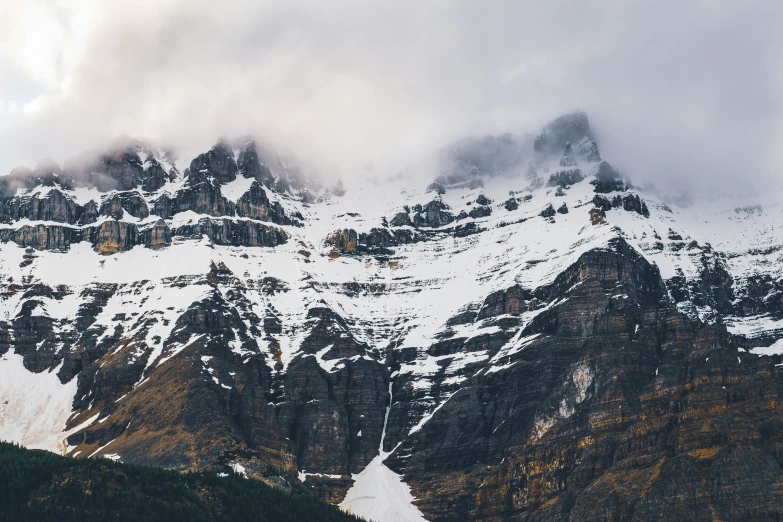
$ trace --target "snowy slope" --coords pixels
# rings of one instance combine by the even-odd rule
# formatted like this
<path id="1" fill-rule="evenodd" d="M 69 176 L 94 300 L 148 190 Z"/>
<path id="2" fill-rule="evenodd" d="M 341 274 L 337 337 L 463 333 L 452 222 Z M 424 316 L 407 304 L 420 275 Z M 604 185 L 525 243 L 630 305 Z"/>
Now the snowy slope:
<path id="1" fill-rule="evenodd" d="M 586 178 L 562 190 L 545 184 L 549 176 L 560 169 L 558 157 L 538 165 L 539 187 L 523 175 L 484 176 L 482 188 L 448 188 L 442 197 L 426 189 L 430 179 L 395 178 L 380 182 L 359 181 L 342 196 L 330 195 L 311 205 L 267 188 L 270 200 L 279 202 L 289 213 L 300 212 L 304 226 L 278 225 L 290 238 L 274 248 L 218 245 L 206 238 L 174 237 L 170 246 L 155 250 L 140 245 L 109 257 L 96 252 L 86 240 L 64 252 L 36 251 L 31 258 L 15 242 L 0 243 L 0 272 L 5 282 L 0 309 L 6 322 L 19 317 L 28 301 L 37 301 L 33 315 L 51 319 L 63 332 L 74 331 L 74 322 L 100 285 L 117 285 L 89 327 L 97 343 L 110 338 L 116 324 L 123 323 L 123 340 L 116 342 L 112 354 L 121 353 L 129 366 L 145 358 L 143 378 L 160 365 L 166 365 L 196 338 L 170 346 L 177 320 L 191 305 L 210 296 L 204 280 L 215 266 L 225 266 L 235 281 L 216 285 L 222 297 L 230 301 L 233 289 L 240 288 L 248 308 L 241 318 L 248 332 L 257 331 L 255 320 L 273 314 L 280 322 L 278 367 L 268 336 L 255 339 L 273 375 L 285 374 L 308 332 L 308 310 L 326 305 L 346 320 L 348 332 L 382 364 L 388 364 L 386 349 L 415 351 L 417 357 L 401 365 L 391 379 L 404 379 L 424 396 L 408 433 L 413 436 L 458 389 L 468 368 L 501 373 L 504 358 L 524 348 L 529 339 L 520 336 L 524 327 L 540 310 L 523 314 L 504 348 L 493 358 L 485 351 L 462 351 L 445 355 L 430 355 L 426 350 L 447 333 L 468 343 L 471 339 L 499 332 L 498 326 L 480 321 L 453 326 L 448 321 L 465 311 L 478 311 L 488 294 L 517 285 L 531 291 L 550 283 L 585 252 L 605 246 L 614 238 L 623 238 L 659 268 L 664 280 L 701 281 L 706 266 L 724 266 L 739 293 L 753 277 L 783 278 L 783 207 L 716 201 L 686 209 L 672 209 L 652 195 L 632 188 L 622 194 L 639 196 L 649 210 L 649 216 L 617 208 L 606 211 L 605 223 L 591 224 L 589 213 L 596 193 L 592 184 L 598 162 L 580 162 Z M 63 439 L 83 426 L 67 428 L 76 391 L 76 377 L 63 384 L 57 376 L 60 365 L 39 373 L 28 371 L 12 348 L 0 357 L 0 438 L 55 451 L 67 451 Z M 479 196 L 490 199 L 491 215 L 465 219 L 429 232 L 427 240 L 394 246 L 390 255 L 340 255 L 324 240 L 336 230 L 372 231 L 403 209 L 440 198 L 455 215 L 476 207 Z M 403 479 L 385 466 L 383 444 L 376 459 L 353 477 L 354 483 L 340 507 L 374 520 L 423 520 Z M 783 320 L 778 309 L 747 315 L 734 312 L 720 315 L 732 333 L 764 341 L 752 351 L 760 356 L 783 352 Z M 221 187 L 223 196 L 235 203 L 250 189 L 251 179 L 239 177 Z M 712 304 L 677 303 L 693 317 L 712 322 L 719 316 Z M 57 297 L 29 295 L 11 290 L 18 283 L 68 289 Z M 92 188 L 61 189 L 79 204 L 108 197 Z M 191 224 L 207 216 L 187 210 L 165 220 L 171 228 Z M 324 371 L 331 372 L 341 360 L 323 358 L 330 345 L 315 356 Z M 177 178 L 149 197 L 180 191 L 185 178 Z M 450 389 L 429 395 L 443 366 Z M 481 230 L 461 237 L 447 231 L 473 223 Z M 250 353 L 234 330 L 236 354 Z M 557 210 L 565 205 L 568 213 L 540 216 L 550 205 Z M 44 187 L 19 195 L 46 197 Z M 507 211 L 504 202 L 518 197 L 518 208 Z M 143 220 L 125 216 L 129 222 L 155 223 L 155 215 Z M 270 292 L 264 282 L 273 280 L 281 291 Z M 29 222 L 16 222 L 2 227 L 18 229 Z M 78 419 L 93 419 L 101 412 L 89 412 Z M 325 470 L 308 469 L 310 475 Z"/>

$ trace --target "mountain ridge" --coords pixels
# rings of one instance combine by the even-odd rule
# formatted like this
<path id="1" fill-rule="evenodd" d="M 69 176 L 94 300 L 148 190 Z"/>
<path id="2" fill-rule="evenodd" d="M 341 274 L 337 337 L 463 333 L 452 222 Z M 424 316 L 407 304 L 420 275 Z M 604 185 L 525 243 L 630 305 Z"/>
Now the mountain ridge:
<path id="1" fill-rule="evenodd" d="M 660 496 L 685 466 L 693 482 L 682 496 L 680 516 L 697 516 L 706 497 L 726 519 L 779 511 L 777 494 L 764 488 L 768 507 L 727 503 L 687 459 L 711 464 L 716 470 L 750 452 L 766 463 L 760 469 L 738 466 L 753 484 L 776 484 L 777 439 L 769 430 L 780 421 L 778 365 L 783 361 L 780 207 L 733 206 L 676 210 L 634 186 L 602 157 L 585 113 L 558 118 L 529 140 L 505 136 L 456 144 L 440 172 L 418 186 L 403 178 L 345 187 L 310 184 L 282 167 L 265 163 L 251 139 L 239 150 L 222 141 L 182 170 L 149 151 L 125 152 L 72 182 L 54 172 L 3 179 L 0 271 L 4 276 L 0 376 L 6 379 L 0 437 L 80 456 L 108 456 L 183 470 L 207 468 L 238 455 L 251 477 L 279 468 L 288 481 L 302 480 L 330 502 L 343 503 L 352 487 L 365 491 L 380 483 L 413 508 L 404 517 L 430 520 L 595 518 L 598 508 L 621 520 L 667 508 Z M 640 469 L 623 488 L 612 478 L 623 469 Z M 592 490 L 601 491 L 602 503 L 584 504 Z M 698 429 L 710 434 L 704 441 L 690 440 Z M 107 177 L 117 184 L 104 193 Z"/>

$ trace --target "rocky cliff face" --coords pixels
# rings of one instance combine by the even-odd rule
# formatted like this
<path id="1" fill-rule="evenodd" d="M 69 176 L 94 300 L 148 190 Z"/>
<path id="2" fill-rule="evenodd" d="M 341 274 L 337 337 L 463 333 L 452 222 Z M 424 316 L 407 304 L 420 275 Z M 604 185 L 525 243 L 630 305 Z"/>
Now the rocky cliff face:
<path id="1" fill-rule="evenodd" d="M 783 236 L 776 224 L 780 208 L 749 205 L 677 211 L 631 185 L 600 154 L 586 115 L 579 113 L 555 120 L 534 137 L 505 136 L 463 141 L 444 151 L 440 174 L 420 186 L 401 178 L 364 186 L 320 186 L 250 139 L 220 142 L 180 171 L 169 153 L 135 142 L 100 156 L 85 170 L 47 164 L 0 178 L 0 380 L 0 437 L 81 457 L 107 457 L 183 470 L 242 466 L 247 474 L 278 482 L 302 481 L 322 498 L 362 514 L 362 498 L 387 496 L 414 520 L 723 520 L 776 519 L 783 515 L 780 448 L 783 347 Z"/>
<path id="2" fill-rule="evenodd" d="M 767 427 L 781 422 L 777 361 L 737 352 L 736 342 L 722 327 L 697 324 L 672 308 L 658 271 L 625 244 L 616 241 L 606 250 L 589 251 L 538 295 L 553 302 L 519 331 L 511 343 L 490 345 L 488 354 L 500 364 L 477 372 L 442 406 L 411 443 L 396 452 L 388 465 L 405 473 L 416 491 L 433 492 L 422 496 L 420 506 L 433 520 L 583 520 L 714 519 L 774 518 L 780 509 L 777 437 L 763 435 Z M 752 499 L 740 501 L 725 491 L 753 490 Z M 519 297 L 508 310 L 511 315 L 520 315 Z M 505 300 L 494 298 L 496 308 Z"/>
<path id="3" fill-rule="evenodd" d="M 284 225 L 301 225 L 302 217 L 298 210 L 286 210 L 279 197 L 271 201 L 266 190 L 257 182 L 236 186 L 238 168 L 233 151 L 225 141 L 221 141 L 213 149 L 195 158 L 181 178 L 176 167 L 169 165 L 166 173 L 166 154 L 135 142 L 122 150 L 101 156 L 97 162 L 70 172 L 59 171 L 44 175 L 39 167 L 36 171 L 18 171 L 6 179 L 0 202 L 0 217 L 7 226 L 0 233 L 0 239 L 41 250 L 67 250 L 73 242 L 90 241 L 99 253 L 108 254 L 127 251 L 138 245 L 158 247 L 171 243 L 171 234 L 193 238 L 206 237 L 218 244 L 242 246 L 274 246 L 287 241 L 287 234 L 280 229 L 257 223 L 261 221 Z M 243 169 L 253 171 L 251 151 L 252 142 L 245 146 Z M 221 187 L 239 191 L 231 201 L 223 195 Z M 193 219 L 193 215 L 220 218 L 216 220 Z M 248 218 L 243 220 L 226 220 L 236 215 Z M 55 222 L 74 226 L 68 227 L 51 224 Z M 183 214 L 188 215 L 185 221 L 176 217 Z M 271 180 L 259 174 L 261 179 Z"/>

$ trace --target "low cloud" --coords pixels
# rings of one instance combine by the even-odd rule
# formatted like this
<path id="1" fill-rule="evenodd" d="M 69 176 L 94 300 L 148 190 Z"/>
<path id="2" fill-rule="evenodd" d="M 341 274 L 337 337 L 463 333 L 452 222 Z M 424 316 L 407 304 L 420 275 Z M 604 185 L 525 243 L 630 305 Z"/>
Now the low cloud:
<path id="1" fill-rule="evenodd" d="M 777 181 L 783 172 L 783 46 L 783 4 L 774 1 L 628 2 L 413 1 L 371 2 L 355 0 L 313 1 L 102 0 L 6 0 L 0 8 L 0 166 L 3 172 L 50 155 L 60 160 L 124 134 L 175 144 L 186 157 L 207 148 L 220 136 L 253 133 L 290 150 L 324 171 L 339 172 L 343 178 L 366 174 L 369 164 L 377 174 L 390 173 L 456 139 L 471 135 L 533 131 L 558 114 L 580 109 L 589 114 L 604 154 L 636 179 L 660 188 L 729 187 L 738 180 Z"/>

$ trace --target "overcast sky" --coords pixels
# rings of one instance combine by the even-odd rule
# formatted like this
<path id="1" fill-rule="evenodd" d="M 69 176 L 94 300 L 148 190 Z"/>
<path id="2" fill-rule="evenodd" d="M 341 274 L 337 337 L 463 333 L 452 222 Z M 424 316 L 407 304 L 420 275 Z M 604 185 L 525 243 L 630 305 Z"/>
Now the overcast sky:
<path id="1" fill-rule="evenodd" d="M 637 180 L 722 184 L 735 179 L 780 179 L 783 173 L 783 1 L 643 1 L 399 0 L 395 1 L 69 0 L 1 0 L 0 5 L 0 167 L 2 171 L 49 156 L 60 160 L 122 134 L 157 139 L 197 150 L 207 148 L 219 135 L 252 132 L 271 137 L 316 162 L 341 169 L 345 178 L 369 161 L 379 169 L 394 169 L 407 160 L 463 135 L 534 129 L 561 113 L 582 109 L 590 115 L 605 154 Z"/>

